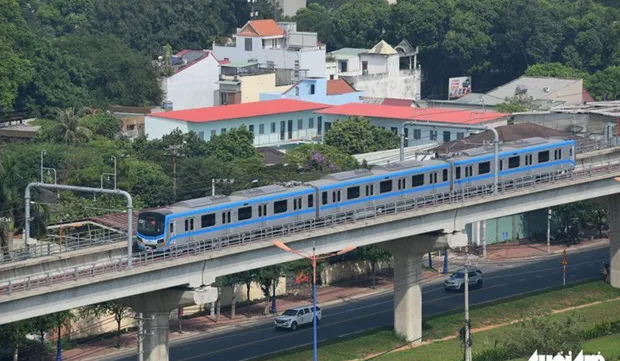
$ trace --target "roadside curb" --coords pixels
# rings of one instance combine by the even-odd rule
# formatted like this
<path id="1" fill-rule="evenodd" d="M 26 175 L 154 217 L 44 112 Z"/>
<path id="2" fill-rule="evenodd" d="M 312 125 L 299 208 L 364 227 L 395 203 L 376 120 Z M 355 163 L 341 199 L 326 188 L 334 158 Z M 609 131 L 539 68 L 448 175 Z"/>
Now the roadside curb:
<path id="1" fill-rule="evenodd" d="M 564 248 L 566 249 L 559 250 L 546 254 L 538 256 L 534 256 L 517 258 L 495 259 L 485 259 L 481 258 L 477 259 L 470 259 L 470 261 L 479 263 L 480 264 L 485 264 L 496 263 L 500 262 L 505 263 L 512 262 L 517 263 L 531 261 L 542 260 L 555 257 L 562 254 L 566 250 L 568 254 L 572 254 L 579 253 L 596 249 L 601 248 L 605 248 L 609 247 L 608 244 L 596 244 L 582 247 Z M 454 260 L 465 260 L 465 257 L 459 255 L 454 258 Z"/>

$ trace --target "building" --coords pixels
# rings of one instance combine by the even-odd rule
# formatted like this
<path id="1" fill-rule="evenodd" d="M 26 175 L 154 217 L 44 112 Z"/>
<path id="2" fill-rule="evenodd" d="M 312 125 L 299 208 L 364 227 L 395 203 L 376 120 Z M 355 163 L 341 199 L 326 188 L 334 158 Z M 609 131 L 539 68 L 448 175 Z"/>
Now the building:
<path id="1" fill-rule="evenodd" d="M 146 115 L 146 134 L 149 139 L 158 139 L 178 128 L 184 133 L 193 131 L 199 134 L 200 138 L 206 141 L 210 140 L 213 135 L 219 135 L 233 128 L 238 128 L 244 125 L 254 134 L 254 145 L 259 146 L 285 146 L 315 140 L 322 132 L 322 115 L 313 113 L 317 110 L 326 108 L 330 105 L 288 99 L 279 99 L 266 101 L 166 112 Z"/>
<path id="2" fill-rule="evenodd" d="M 290 88 L 291 82 L 290 72 L 284 70 L 280 71 L 270 68 L 261 67 L 258 62 L 232 62 L 228 61 L 221 65 L 221 73 L 219 77 L 218 86 L 215 97 L 215 105 L 221 105 L 238 104 L 259 101 L 261 92 L 281 92 Z"/>
<path id="3" fill-rule="evenodd" d="M 455 139 L 463 138 L 479 131 L 470 128 L 470 126 L 487 126 L 494 127 L 506 124 L 509 114 L 505 114 L 491 111 L 484 112 L 467 110 L 461 110 L 418 108 L 394 105 L 385 105 L 358 103 L 352 103 L 318 110 L 315 112 L 324 117 L 324 125 L 325 131 L 329 130 L 333 122 L 351 117 L 362 117 L 367 118 L 375 125 L 398 134 L 404 122 L 418 122 L 405 128 L 405 146 L 411 146 L 448 142 Z M 456 125 L 462 125 L 461 129 L 451 126 Z M 444 126 L 449 123 L 451 127 Z"/>
<path id="4" fill-rule="evenodd" d="M 349 103 L 361 102 L 361 98 L 363 94 L 355 89 L 343 79 L 328 80 L 324 78 L 306 78 L 296 83 L 292 86 L 288 88 L 283 92 L 262 93 L 259 100 L 286 99 L 293 99 L 333 105 L 339 105 Z"/>
<path id="5" fill-rule="evenodd" d="M 507 99 L 517 97 L 531 103 L 533 107 L 539 110 L 547 110 L 560 105 L 580 105 L 591 98 L 583 86 L 583 79 L 566 79 L 546 77 L 536 77 L 522 76 L 512 81 L 498 87 L 484 94 L 480 93 L 470 93 L 460 98 L 453 100 L 428 100 L 429 107 L 449 107 L 457 109 L 467 109 L 489 107 L 493 107 L 500 104 L 505 103 Z"/>
<path id="6" fill-rule="evenodd" d="M 160 108 L 138 107 L 129 107 L 125 106 L 111 105 L 109 110 L 121 120 L 121 134 L 130 138 L 134 138 L 144 134 L 145 116 L 153 112 L 153 111 L 158 112 L 164 110 Z"/>
<path id="7" fill-rule="evenodd" d="M 419 99 L 421 92 L 421 69 L 417 63 L 417 48 L 413 48 L 405 39 L 394 48 L 382 40 L 371 49 L 344 48 L 329 53 L 327 58 L 326 73 L 330 79 L 344 78 L 355 88 L 363 92 L 366 97 L 386 97 L 406 99 Z"/>
<path id="8" fill-rule="evenodd" d="M 296 31 L 296 22 L 282 22 L 278 23 L 270 19 L 265 20 L 251 20 L 238 30 L 232 39 L 228 39 L 224 44 L 213 43 L 213 51 L 218 59 L 229 59 L 233 62 L 254 61 L 268 68 L 293 70 L 293 82 L 306 77 L 322 77 L 325 73 L 325 47 L 318 42 L 317 33 Z"/>
<path id="9" fill-rule="evenodd" d="M 220 63 L 215 57 L 211 51 L 205 50 L 183 50 L 170 59 L 162 81 L 162 89 L 164 93 L 164 103 L 166 108 L 176 110 L 190 109 L 215 105 L 215 92 L 218 88 L 217 81 L 219 80 L 220 68 Z"/>
<path id="10" fill-rule="evenodd" d="M 306 7 L 307 0 L 278 0 L 278 6 L 282 11 L 282 15 L 287 16 L 295 16 L 298 10 Z"/>

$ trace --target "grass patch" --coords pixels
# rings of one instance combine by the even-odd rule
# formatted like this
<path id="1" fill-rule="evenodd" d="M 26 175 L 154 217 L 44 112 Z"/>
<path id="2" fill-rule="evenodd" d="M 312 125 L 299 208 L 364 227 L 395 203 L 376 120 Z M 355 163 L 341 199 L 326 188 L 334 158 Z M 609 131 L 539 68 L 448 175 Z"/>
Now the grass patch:
<path id="1" fill-rule="evenodd" d="M 583 347 L 584 351 L 584 354 L 595 354 L 599 351 L 604 356 L 606 361 L 613 361 L 620 360 L 620 334 L 616 334 L 614 335 L 606 336 L 587 341 L 585 342 Z"/>
<path id="2" fill-rule="evenodd" d="M 620 297 L 620 290 L 611 287 L 603 281 L 596 281 L 550 290 L 524 297 L 503 300 L 475 307 L 471 311 L 472 327 L 477 328 L 509 322 L 516 319 L 546 314 L 552 311 Z M 381 329 L 369 331 L 348 337 L 336 339 L 320 345 L 319 351 L 320 359 L 326 361 L 345 361 L 358 359 L 390 350 L 401 344 L 401 340 L 390 330 Z M 429 345 L 412 350 L 381 356 L 376 360 L 409 360 L 413 359 L 446 361 L 462 359 L 461 343 L 457 339 Z M 425 339 L 435 339 L 457 334 L 462 325 L 463 316 L 461 311 L 438 315 L 425 319 L 423 328 Z M 620 301 L 598 305 L 569 312 L 583 314 L 579 324 L 586 328 L 603 321 L 612 321 L 620 318 L 620 314 L 610 311 L 611 303 L 618 309 Z M 478 351 L 494 345 L 496 340 L 503 340 L 506 331 L 502 328 L 474 334 L 474 348 Z M 260 359 L 272 361 L 301 361 L 312 360 L 312 349 L 305 348 L 297 351 L 289 351 L 285 353 Z M 564 316 L 563 313 L 552 317 Z"/>

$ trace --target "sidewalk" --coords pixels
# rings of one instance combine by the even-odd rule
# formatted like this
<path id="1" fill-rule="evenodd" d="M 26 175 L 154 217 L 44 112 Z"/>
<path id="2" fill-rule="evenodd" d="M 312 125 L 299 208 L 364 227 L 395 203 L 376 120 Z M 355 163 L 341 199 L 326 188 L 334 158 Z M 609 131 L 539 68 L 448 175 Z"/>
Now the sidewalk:
<path id="1" fill-rule="evenodd" d="M 250 304 L 248 316 L 248 307 L 242 304 L 237 305 L 235 319 L 230 318 L 230 311 L 222 312 L 217 323 L 214 316 L 207 315 L 208 311 L 188 319 L 183 319 L 182 325 L 183 333 L 178 333 L 178 324 L 176 320 L 170 320 L 171 330 L 169 337 L 171 343 L 187 341 L 205 334 L 222 332 L 235 328 L 244 328 L 259 324 L 266 324 L 277 315 L 264 315 L 265 302 Z M 391 277 L 382 275 L 377 277 L 375 290 L 371 288 L 372 282 L 371 278 L 367 277 L 340 283 L 335 285 L 318 288 L 317 294 L 318 303 L 323 307 L 339 304 L 374 295 L 391 292 L 393 285 Z M 119 349 L 114 348 L 116 337 L 88 342 L 63 352 L 63 361 L 89 361 L 105 359 L 130 354 L 136 351 L 136 332 L 131 332 L 121 336 L 121 345 Z M 492 245 L 487 248 L 487 261 L 478 256 L 472 256 L 478 263 L 510 260 L 515 262 L 539 259 L 549 256 L 545 245 L 539 244 L 515 244 L 506 244 Z M 277 303 L 278 315 L 287 309 L 312 303 L 310 290 L 304 294 L 283 296 L 278 298 Z M 569 253 L 610 244 L 607 239 L 580 242 L 577 246 L 566 247 L 562 245 L 555 245 L 551 246 L 552 255 L 560 254 L 565 248 Z M 425 268 L 423 276 L 424 284 L 439 282 L 445 277 L 439 272 Z M 459 267 L 459 262 L 465 259 L 464 255 L 454 251 L 449 253 L 449 260 L 450 268 Z M 441 270 L 443 266 L 444 256 L 433 256 L 433 268 Z M 424 266 L 428 268 L 428 258 L 424 257 Z"/>

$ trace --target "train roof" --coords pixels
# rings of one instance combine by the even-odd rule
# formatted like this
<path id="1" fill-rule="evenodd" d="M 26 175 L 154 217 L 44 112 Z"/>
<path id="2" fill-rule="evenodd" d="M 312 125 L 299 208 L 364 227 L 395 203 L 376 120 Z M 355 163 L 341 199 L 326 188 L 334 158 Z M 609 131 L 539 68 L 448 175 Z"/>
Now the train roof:
<path id="1" fill-rule="evenodd" d="M 564 142 L 567 140 L 560 138 L 549 138 L 549 139 L 538 137 L 533 137 L 500 144 L 499 149 L 500 153 L 516 151 L 523 149 L 523 148 L 555 144 Z M 476 148 L 472 148 L 456 153 L 448 159 L 457 160 L 462 160 L 478 156 L 490 155 L 494 153 L 494 146 L 491 144 L 487 144 Z"/>
<path id="2" fill-rule="evenodd" d="M 268 195 L 273 195 L 279 193 L 288 193 L 292 192 L 308 190 L 309 187 L 300 185 L 296 182 L 289 182 L 288 184 L 282 185 L 270 185 L 259 187 L 242 190 L 233 193 L 230 197 L 232 201 L 236 201 L 257 198 Z"/>
<path id="3" fill-rule="evenodd" d="M 389 173 L 403 170 L 410 169 L 428 167 L 446 165 L 446 162 L 441 160 L 436 160 L 431 160 L 420 161 L 416 160 L 408 160 L 401 162 L 395 162 L 384 165 L 377 166 L 373 168 L 373 172 Z"/>
<path id="4" fill-rule="evenodd" d="M 210 196 L 182 201 L 174 204 L 168 208 L 173 210 L 176 212 L 183 210 L 187 210 L 207 207 L 220 204 L 229 202 L 231 201 L 230 197 L 223 195 L 216 195 L 214 196 Z"/>

